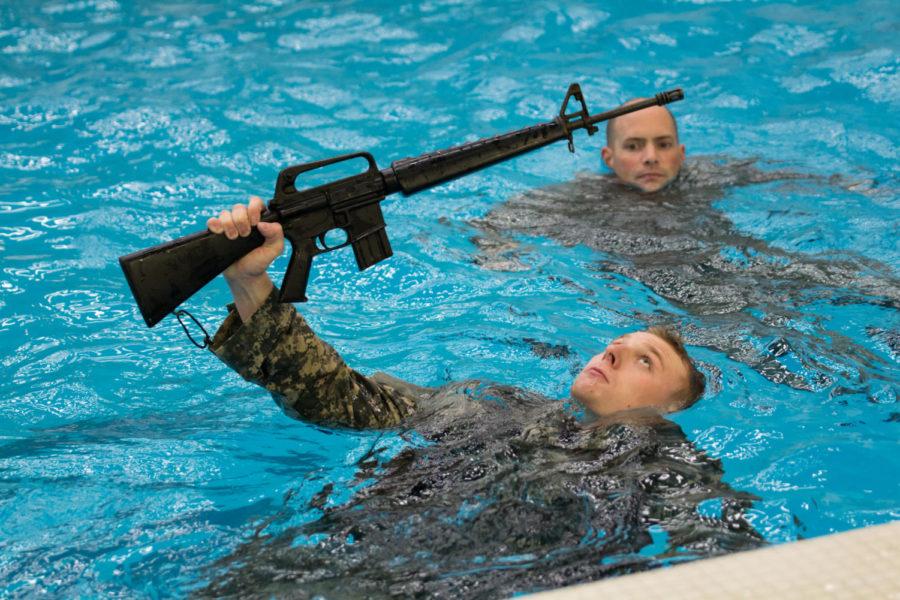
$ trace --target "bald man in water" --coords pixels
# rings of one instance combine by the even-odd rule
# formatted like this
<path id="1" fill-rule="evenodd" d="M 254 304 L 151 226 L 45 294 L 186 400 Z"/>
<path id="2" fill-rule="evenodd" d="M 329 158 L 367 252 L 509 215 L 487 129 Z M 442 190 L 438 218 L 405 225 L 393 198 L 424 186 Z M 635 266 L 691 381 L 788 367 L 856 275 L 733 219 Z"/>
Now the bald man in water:
<path id="1" fill-rule="evenodd" d="M 621 182 L 647 193 L 655 192 L 665 187 L 676 178 L 685 159 L 685 146 L 679 143 L 677 126 L 673 114 L 665 107 L 655 106 L 618 117 L 607 122 L 606 136 L 607 142 L 601 153 L 603 160 Z M 632 104 L 643 98 L 627 101 L 623 106 Z"/>

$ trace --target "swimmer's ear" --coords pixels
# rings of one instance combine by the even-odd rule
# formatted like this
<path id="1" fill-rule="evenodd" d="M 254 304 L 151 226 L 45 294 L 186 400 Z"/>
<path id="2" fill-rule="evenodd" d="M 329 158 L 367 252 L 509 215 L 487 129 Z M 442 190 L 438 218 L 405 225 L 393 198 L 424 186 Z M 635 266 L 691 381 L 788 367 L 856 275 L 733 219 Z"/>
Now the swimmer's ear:
<path id="1" fill-rule="evenodd" d="M 612 169 L 611 161 L 613 152 L 608 146 L 604 146 L 601 150 L 601 155 L 606 165 L 611 169 Z"/>

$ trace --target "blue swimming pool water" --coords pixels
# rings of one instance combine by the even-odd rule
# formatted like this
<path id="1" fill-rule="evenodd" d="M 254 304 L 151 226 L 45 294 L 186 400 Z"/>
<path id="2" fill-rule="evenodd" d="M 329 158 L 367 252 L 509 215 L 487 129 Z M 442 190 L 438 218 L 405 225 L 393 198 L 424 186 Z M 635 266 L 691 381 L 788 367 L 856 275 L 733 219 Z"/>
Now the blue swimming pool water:
<path id="1" fill-rule="evenodd" d="M 296 3 L 278 1 L 177 3 L 82 0 L 4 3 L 0 10 L 0 588 L 10 594 L 182 596 L 203 585 L 210 565 L 261 528 L 277 530 L 318 516 L 308 502 L 328 482 L 335 484 L 332 506 L 350 497 L 356 485 L 354 464 L 374 443 L 402 444 L 389 434 L 325 431 L 289 420 L 267 396 L 188 343 L 173 318 L 148 331 L 139 317 L 116 261 L 117 256 L 201 229 L 206 217 L 252 193 L 269 194 L 280 167 L 350 151 L 370 150 L 383 167 L 393 160 L 551 119 L 570 81 L 580 81 L 593 112 L 632 98 L 680 85 L 688 98 L 674 107 L 689 154 L 754 159 L 760 167 L 823 176 L 794 186 L 764 184 L 730 188 L 712 206 L 744 234 L 794 255 L 857 265 L 860 283 L 821 298 L 776 300 L 786 310 L 770 320 L 764 306 L 746 306 L 739 316 L 771 328 L 724 327 L 794 378 L 784 384 L 712 346 L 692 350 L 717 372 L 711 397 L 676 419 L 696 444 L 724 461 L 727 481 L 760 497 L 751 514 L 754 526 L 774 544 L 889 521 L 900 512 L 897 391 L 900 324 L 895 301 L 898 263 L 898 21 L 890 1 L 759 3 L 680 2 L 536 3 L 471 1 Z M 596 270 L 603 252 L 539 236 L 527 238 L 530 271 L 491 271 L 475 265 L 470 223 L 517 193 L 599 169 L 600 139 L 577 135 L 575 156 L 558 145 L 410 198 L 384 202 L 395 257 L 359 274 L 347 251 L 318 258 L 305 315 L 319 333 L 365 373 L 382 370 L 426 386 L 467 378 L 489 378 L 564 399 L 573 370 L 614 336 L 642 326 L 645 315 L 663 311 L 701 329 L 734 317 L 691 314 L 638 281 Z M 223 317 L 228 292 L 219 281 L 188 303 L 193 313 L 210 327 Z M 514 341 L 525 337 L 570 347 L 572 359 L 542 358 Z M 722 249 L 724 260 L 748 261 L 742 249 Z"/>

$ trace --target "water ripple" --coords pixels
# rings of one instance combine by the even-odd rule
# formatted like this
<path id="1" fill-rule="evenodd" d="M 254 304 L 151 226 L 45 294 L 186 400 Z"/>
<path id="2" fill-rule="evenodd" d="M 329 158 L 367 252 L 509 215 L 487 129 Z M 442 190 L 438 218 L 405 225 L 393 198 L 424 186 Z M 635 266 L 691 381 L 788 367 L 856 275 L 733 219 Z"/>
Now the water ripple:
<path id="1" fill-rule="evenodd" d="M 2 152 L 0 155 L 0 168 L 13 169 L 24 171 L 35 171 L 54 166 L 54 162 L 50 157 L 42 156 L 34 156 L 20 155 L 7 152 Z"/>
<path id="2" fill-rule="evenodd" d="M 54 33 L 41 28 L 37 29 L 27 29 L 15 28 L 6 32 L 16 38 L 16 45 L 3 47 L 2 52 L 6 54 L 24 54 L 36 52 L 72 53 L 79 48 L 79 40 L 86 36 L 86 32 L 60 32 Z"/>
<path id="3" fill-rule="evenodd" d="M 831 76 L 835 81 L 847 83 L 861 90 L 873 101 L 896 104 L 898 103 L 897 91 L 900 87 L 900 60 L 893 49 L 886 48 L 878 48 L 862 54 L 856 53 L 838 55 L 824 62 L 821 67 L 831 69 Z"/>
<path id="4" fill-rule="evenodd" d="M 11 88 L 22 86 L 27 84 L 31 82 L 31 79 L 25 79 L 14 77 L 7 75 L 0 75 L 0 89 Z"/>
<path id="5" fill-rule="evenodd" d="M 195 201 L 198 197 L 220 197 L 233 194 L 237 191 L 220 178 L 199 174 L 198 175 L 177 177 L 172 181 L 120 181 L 109 187 L 102 187 L 93 192 L 92 197 L 101 200 L 132 206 L 136 205 L 154 209 L 175 207 L 191 201 Z M 89 221 L 101 226 L 120 226 L 124 224 L 124 217 L 132 213 L 120 210 L 110 216 L 107 208 L 99 211 L 90 211 L 80 216 L 81 221 Z"/>
<path id="6" fill-rule="evenodd" d="M 285 82 L 290 86 L 285 86 L 284 92 L 295 99 L 327 109 L 349 105 L 353 102 L 354 96 L 348 91 L 331 85 L 320 83 L 313 83 L 307 78 L 292 78 Z"/>
<path id="7" fill-rule="evenodd" d="M 173 118 L 172 113 L 148 107 L 143 107 L 118 113 L 94 122 L 88 125 L 88 131 L 100 136 L 96 143 L 98 147 L 112 154 L 131 154 L 141 150 L 148 146 L 161 149 L 179 149 L 185 151 L 204 152 L 228 143 L 230 139 L 226 132 L 215 127 L 207 118 Z"/>
<path id="8" fill-rule="evenodd" d="M 119 10 L 120 6 L 116 0 L 77 0 L 69 2 L 52 2 L 42 6 L 41 11 L 45 14 L 50 15 L 63 14 L 71 12 L 82 12 L 86 9 L 91 9 L 98 12 Z"/>
<path id="9" fill-rule="evenodd" d="M 62 291 L 54 292 L 45 296 L 44 306 L 70 327 L 78 326 L 89 327 L 91 323 L 112 323 L 131 313 L 123 308 L 111 308 L 120 305 L 120 295 L 109 292 L 90 289 L 69 289 Z"/>
<path id="10" fill-rule="evenodd" d="M 784 77 L 778 80 L 782 86 L 790 92 L 796 94 L 806 93 L 815 89 L 829 85 L 828 81 L 806 73 L 796 77 Z"/>
<path id="11" fill-rule="evenodd" d="M 771 45 L 778 51 L 792 57 L 818 50 L 828 45 L 834 32 L 823 33 L 809 30 L 806 26 L 795 26 L 779 23 L 772 27 L 756 34 L 750 38 L 750 42 L 762 43 Z"/>
<path id="12" fill-rule="evenodd" d="M 303 20 L 294 24 L 301 33 L 282 34 L 278 39 L 278 45 L 296 51 L 341 47 L 345 45 L 365 43 L 380 43 L 385 41 L 408 40 L 416 38 L 416 33 L 406 28 L 384 24 L 380 16 L 372 14 L 351 12 L 333 17 L 313 18 Z"/>
<path id="13" fill-rule="evenodd" d="M 299 130 L 307 130 L 335 122 L 330 118 L 325 116 L 306 114 L 298 114 L 294 112 L 287 113 L 269 109 L 249 107 L 241 107 L 236 109 L 224 111 L 224 117 L 236 122 L 259 127 L 292 129 Z"/>
<path id="14" fill-rule="evenodd" d="M 21 242 L 35 239 L 40 237 L 46 233 L 26 226 L 6 227 L 0 226 L 0 238 L 5 238 L 15 242 Z"/>
<path id="15" fill-rule="evenodd" d="M 0 125 L 8 125 L 14 130 L 28 132 L 39 128 L 71 126 L 77 116 L 87 111 L 87 102 L 76 98 L 63 98 L 60 99 L 35 100 L 35 103 L 27 102 L 17 103 L 13 105 L 0 107 Z"/>

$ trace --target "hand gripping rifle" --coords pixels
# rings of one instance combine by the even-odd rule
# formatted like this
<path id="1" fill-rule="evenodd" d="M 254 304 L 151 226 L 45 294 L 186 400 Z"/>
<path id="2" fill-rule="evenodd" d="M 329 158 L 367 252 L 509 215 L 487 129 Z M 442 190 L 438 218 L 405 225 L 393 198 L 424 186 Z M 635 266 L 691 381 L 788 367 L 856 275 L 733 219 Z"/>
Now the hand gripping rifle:
<path id="1" fill-rule="evenodd" d="M 551 121 L 504 134 L 394 162 L 387 169 L 379 170 L 371 153 L 359 152 L 286 168 L 278 175 L 274 195 L 260 218 L 265 222 L 281 222 L 286 237 L 292 245 L 292 252 L 280 291 L 280 302 L 304 302 L 312 261 L 316 255 L 351 245 L 359 268 L 363 270 L 392 255 L 379 202 L 397 191 L 409 195 L 567 138 L 569 150 L 574 152 L 572 132 L 584 128 L 590 136 L 597 131 L 596 124 L 631 112 L 684 99 L 682 89 L 676 89 L 590 117 L 579 84 L 571 84 L 558 115 Z M 237 260 L 263 243 L 264 239 L 255 227 L 249 236 L 230 240 L 224 235 L 203 231 L 121 257 L 119 261 L 146 324 L 152 327 Z M 369 166 L 365 172 L 312 188 L 299 189 L 298 176 L 313 170 L 357 158 L 365 159 Z M 347 241 L 328 247 L 326 234 L 335 229 L 344 230 Z M 575 112 L 567 113 L 569 101 L 574 98 L 581 108 Z"/>

